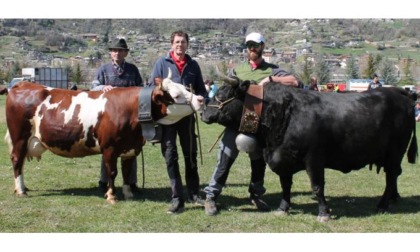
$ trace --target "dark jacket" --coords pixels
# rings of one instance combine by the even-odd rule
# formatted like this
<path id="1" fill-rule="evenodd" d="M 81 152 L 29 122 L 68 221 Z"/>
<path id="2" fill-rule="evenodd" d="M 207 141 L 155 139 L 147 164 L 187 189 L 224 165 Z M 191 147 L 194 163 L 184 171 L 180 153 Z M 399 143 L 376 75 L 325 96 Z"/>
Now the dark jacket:
<path id="1" fill-rule="evenodd" d="M 185 85 L 189 89 L 191 84 L 193 91 L 194 94 L 200 95 L 204 97 L 206 96 L 206 91 L 202 75 L 201 70 L 197 62 L 191 58 L 187 53 L 186 56 L 187 62 L 182 73 L 179 72 L 177 68 L 175 63 L 169 53 L 165 56 L 159 58 L 155 64 L 150 77 L 149 81 L 150 85 L 154 85 L 154 78 L 157 77 L 166 78 L 168 75 L 168 70 L 170 67 L 172 74 L 172 81 L 178 83 Z"/>

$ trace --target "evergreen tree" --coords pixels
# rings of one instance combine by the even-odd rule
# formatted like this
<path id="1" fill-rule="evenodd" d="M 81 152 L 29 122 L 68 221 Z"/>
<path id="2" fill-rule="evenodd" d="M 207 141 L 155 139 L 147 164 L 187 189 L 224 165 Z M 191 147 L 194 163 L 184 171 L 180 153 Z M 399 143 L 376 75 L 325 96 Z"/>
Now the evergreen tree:
<path id="1" fill-rule="evenodd" d="M 363 72 L 363 77 L 366 78 L 373 78 L 373 76 L 375 72 L 375 62 L 374 58 L 372 54 L 369 54 L 368 56 L 367 65 L 366 69 Z"/>
<path id="2" fill-rule="evenodd" d="M 304 57 L 304 62 L 302 67 L 302 71 L 299 75 L 299 79 L 305 84 L 309 84 L 311 75 L 312 75 L 313 69 L 312 63 L 309 61 L 307 56 Z"/>
<path id="3" fill-rule="evenodd" d="M 15 62 L 17 63 L 14 63 L 11 69 L 10 74 L 12 77 L 17 76 L 21 76 L 22 74 L 22 69 L 19 63 L 20 62 Z"/>
<path id="4" fill-rule="evenodd" d="M 76 67 L 76 69 L 73 73 L 72 77 L 72 81 L 78 85 L 82 83 L 83 81 L 84 80 L 82 71 L 80 67 L 80 66 L 79 62 Z"/>
<path id="5" fill-rule="evenodd" d="M 395 70 L 393 63 L 389 60 L 388 59 L 384 61 L 383 64 L 381 71 L 380 71 L 382 79 L 384 80 L 384 82 L 383 84 L 396 86 L 398 81 L 397 80 Z"/>
<path id="6" fill-rule="evenodd" d="M 353 55 L 351 55 L 351 57 L 349 59 L 346 71 L 347 77 L 347 79 L 358 79 L 359 77 L 359 72 L 357 64 L 355 59 Z"/>
<path id="7" fill-rule="evenodd" d="M 381 54 L 377 54 L 374 59 L 374 67 L 375 73 L 378 69 L 378 67 L 379 67 L 382 60 L 382 56 Z"/>
<path id="8" fill-rule="evenodd" d="M 321 57 L 318 57 L 316 66 L 315 67 L 315 73 L 317 77 L 318 83 L 318 84 L 323 85 L 321 84 L 329 83 L 331 78 L 331 71 L 323 56 L 319 56 Z"/>

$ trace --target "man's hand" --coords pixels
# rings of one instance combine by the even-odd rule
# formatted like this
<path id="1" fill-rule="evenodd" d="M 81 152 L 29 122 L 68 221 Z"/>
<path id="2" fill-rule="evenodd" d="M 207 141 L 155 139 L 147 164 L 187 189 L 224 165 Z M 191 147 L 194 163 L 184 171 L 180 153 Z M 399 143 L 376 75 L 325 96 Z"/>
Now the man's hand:
<path id="1" fill-rule="evenodd" d="M 260 85 L 264 85 L 266 83 L 272 82 L 270 80 L 270 76 L 268 76 L 266 77 L 257 84 Z"/>
<path id="2" fill-rule="evenodd" d="M 197 100 L 201 103 L 199 104 L 204 104 L 204 101 L 206 99 L 202 96 L 201 95 L 197 95 Z"/>
<path id="3" fill-rule="evenodd" d="M 102 90 L 103 92 L 107 92 L 115 88 L 114 86 L 109 85 L 105 85 L 103 89 Z"/>

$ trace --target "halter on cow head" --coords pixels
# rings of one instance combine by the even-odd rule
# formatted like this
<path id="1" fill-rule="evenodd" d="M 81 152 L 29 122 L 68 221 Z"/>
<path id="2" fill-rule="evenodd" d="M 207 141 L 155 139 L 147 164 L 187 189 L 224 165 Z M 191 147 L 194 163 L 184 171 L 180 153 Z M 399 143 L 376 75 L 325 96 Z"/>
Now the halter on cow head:
<path id="1" fill-rule="evenodd" d="M 167 92 L 171 95 L 175 102 L 169 105 L 166 112 L 167 116 L 157 121 L 160 124 L 169 125 L 177 122 L 187 114 L 191 114 L 198 111 L 201 111 L 204 105 L 204 100 L 202 96 L 198 96 L 187 90 L 187 89 L 183 84 L 176 83 L 171 80 L 172 76 L 171 68 L 169 68 L 168 76 L 164 79 L 155 78 L 155 83 L 161 83 L 162 89 Z"/>
<path id="2" fill-rule="evenodd" d="M 248 90 L 251 84 L 251 81 L 242 81 L 235 77 L 231 78 L 220 74 L 216 67 L 216 71 L 225 83 L 219 88 L 214 96 L 210 100 L 202 114 L 201 120 L 208 124 L 217 123 L 241 132 L 236 139 L 236 144 L 239 150 L 249 153 L 255 150 L 257 141 L 254 134 L 248 134 L 250 131 L 243 130 L 247 127 L 240 127 L 246 125 L 253 125 L 254 131 L 251 133 L 255 133 L 258 127 L 258 120 L 254 120 L 248 119 L 246 111 L 244 109 Z"/>
<path id="3" fill-rule="evenodd" d="M 212 97 L 204 110 L 202 114 L 201 120 L 207 124 L 216 123 L 220 124 L 226 127 L 229 127 L 233 129 L 238 130 L 240 125 L 246 92 L 250 85 L 250 81 L 242 81 L 235 77 L 231 78 L 223 75 L 220 75 L 224 82 L 224 84 L 217 90 L 216 94 Z"/>

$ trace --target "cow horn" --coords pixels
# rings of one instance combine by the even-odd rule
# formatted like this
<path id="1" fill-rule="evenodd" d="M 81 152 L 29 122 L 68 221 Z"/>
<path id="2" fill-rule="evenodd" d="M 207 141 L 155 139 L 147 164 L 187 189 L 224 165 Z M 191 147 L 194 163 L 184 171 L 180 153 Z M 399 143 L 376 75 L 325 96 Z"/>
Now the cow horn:
<path id="1" fill-rule="evenodd" d="M 224 74 L 221 73 L 217 65 L 215 67 L 216 74 L 222 79 L 224 83 L 234 86 L 237 86 L 239 83 L 238 79 L 232 78 L 229 77 Z"/>

